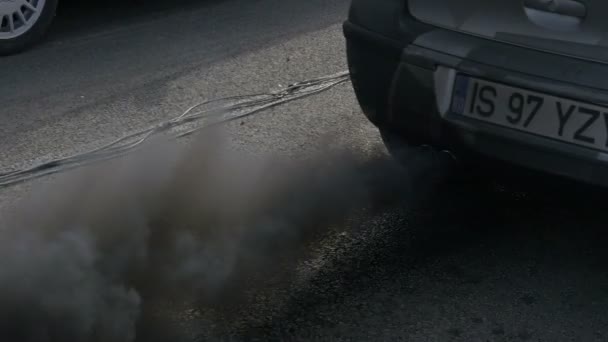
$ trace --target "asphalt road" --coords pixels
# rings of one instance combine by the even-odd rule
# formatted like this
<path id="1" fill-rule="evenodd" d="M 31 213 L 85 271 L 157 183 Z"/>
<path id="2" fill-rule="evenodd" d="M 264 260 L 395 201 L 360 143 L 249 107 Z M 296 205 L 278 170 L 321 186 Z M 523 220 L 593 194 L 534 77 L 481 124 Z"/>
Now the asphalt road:
<path id="1" fill-rule="evenodd" d="M 248 308 L 226 322 L 220 322 L 202 307 L 192 306 L 175 314 L 179 325 L 192 340 L 238 339 L 249 340 L 465 341 L 608 341 L 608 297 L 606 209 L 601 198 L 562 192 L 515 191 L 467 184 L 449 184 L 433 192 L 429 201 L 417 203 L 418 194 L 409 194 L 403 204 L 370 212 L 363 210 L 341 227 L 329 227 L 318 248 L 317 258 L 298 267 L 299 280 L 288 284 L 280 283 L 260 293 Z M 48 41 L 25 54 L 0 60 L 0 167 L 10 169 L 82 151 L 177 114 L 201 100 L 275 90 L 294 82 L 346 70 L 341 24 L 349 5 L 347 0 L 240 0 L 178 1 L 156 0 L 144 2 L 96 1 L 88 5 L 68 1 L 63 4 Z M 318 151 L 318 141 L 329 136 L 362 156 L 378 155 L 381 144 L 376 130 L 363 117 L 348 83 L 316 96 L 294 102 L 227 125 L 236 148 L 252 153 L 268 151 L 299 157 Z M 0 191 L 0 207 L 16 201 L 28 189 L 53 179 L 42 179 Z"/>

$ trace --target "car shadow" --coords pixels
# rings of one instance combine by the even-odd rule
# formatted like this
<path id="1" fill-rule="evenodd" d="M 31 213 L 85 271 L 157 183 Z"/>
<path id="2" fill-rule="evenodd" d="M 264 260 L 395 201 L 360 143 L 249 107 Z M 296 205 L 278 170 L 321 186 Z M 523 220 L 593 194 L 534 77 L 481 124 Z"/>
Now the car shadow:
<path id="1" fill-rule="evenodd" d="M 323 339 L 323 330 L 335 326 L 323 317 L 336 317 L 346 325 L 359 326 L 377 304 L 387 315 L 377 321 L 400 319 L 403 333 L 420 321 L 451 321 L 450 311 L 462 310 L 461 300 L 473 309 L 458 311 L 458 315 L 467 316 L 478 325 L 482 318 L 488 332 L 513 328 L 514 336 L 521 333 L 507 315 L 488 320 L 494 313 L 484 313 L 485 308 L 510 306 L 519 307 L 522 315 L 530 315 L 530 327 L 550 334 L 552 321 L 542 316 L 554 305 L 563 309 L 563 319 L 569 322 L 569 308 L 576 307 L 578 314 L 594 317 L 594 308 L 604 303 L 605 265 L 608 260 L 608 233 L 603 224 L 608 218 L 605 204 L 600 199 L 606 192 L 596 191 L 593 195 L 582 196 L 576 191 L 558 192 L 540 188 L 523 191 L 502 187 L 461 184 L 451 184 L 441 189 L 432 202 L 414 211 L 397 208 L 389 208 L 362 221 L 353 232 L 353 241 L 332 248 L 345 251 L 332 257 L 304 286 L 289 290 L 288 298 L 279 312 L 264 324 L 243 328 L 238 336 L 245 340 L 260 338 L 280 340 L 297 336 Z M 439 330 L 431 332 L 448 339 L 450 331 L 470 331 L 468 326 L 447 326 L 444 337 Z M 441 303 L 436 312 L 445 312 L 441 317 L 418 317 L 417 312 L 434 312 L 430 308 Z M 573 325 L 572 335 L 583 336 L 585 328 Z M 470 293 L 481 293 L 479 299 L 467 299 Z M 600 327 L 602 323 L 598 320 L 587 324 Z M 539 304 L 531 306 L 540 301 L 547 301 L 546 308 Z M 547 335 L 542 337 L 556 338 L 560 336 Z M 375 297 L 385 300 L 379 304 Z M 399 305 L 410 305 L 403 310 Z M 345 310 L 339 313 L 332 310 Z M 369 332 L 361 331 L 362 336 Z"/>
<path id="2" fill-rule="evenodd" d="M 148 1 L 140 0 L 129 0 L 125 1 L 115 0 L 94 0 L 88 1 L 66 0 L 60 0 L 55 21 L 49 33 L 47 41 L 53 41 L 93 32 L 117 25 L 124 25 L 136 20 L 150 16 L 169 15 L 179 12 L 190 11 L 219 4 L 228 0 L 152 0 Z"/>

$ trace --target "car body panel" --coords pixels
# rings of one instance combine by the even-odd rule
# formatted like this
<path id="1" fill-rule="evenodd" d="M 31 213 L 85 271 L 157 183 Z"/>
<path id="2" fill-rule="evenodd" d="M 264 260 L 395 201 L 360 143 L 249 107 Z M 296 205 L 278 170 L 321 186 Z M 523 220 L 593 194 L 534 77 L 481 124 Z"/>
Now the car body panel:
<path id="1" fill-rule="evenodd" d="M 420 21 L 434 26 L 527 47 L 595 61 L 608 62 L 608 23 L 604 15 L 608 12 L 608 2 L 601 0 L 464 0 L 457 1 L 447 0 L 409 0 L 408 4 L 411 15 Z"/>

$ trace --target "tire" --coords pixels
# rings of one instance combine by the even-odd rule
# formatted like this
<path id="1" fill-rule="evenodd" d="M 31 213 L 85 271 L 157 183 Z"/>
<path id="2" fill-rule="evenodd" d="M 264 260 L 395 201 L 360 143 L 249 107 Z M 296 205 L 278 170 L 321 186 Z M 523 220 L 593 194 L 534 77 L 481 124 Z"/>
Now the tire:
<path id="1" fill-rule="evenodd" d="M 0 4 L 0 56 L 5 56 L 15 54 L 28 48 L 42 39 L 53 21 L 56 11 L 58 0 L 8 0 Z M 13 26 L 15 28 L 11 33 L 9 21 L 9 16 L 13 16 Z M 22 18 L 26 18 L 27 25 L 20 19 L 16 11 L 20 11 Z M 24 3 L 38 10 L 34 11 L 27 8 Z M 20 5 L 20 9 L 15 9 Z"/>

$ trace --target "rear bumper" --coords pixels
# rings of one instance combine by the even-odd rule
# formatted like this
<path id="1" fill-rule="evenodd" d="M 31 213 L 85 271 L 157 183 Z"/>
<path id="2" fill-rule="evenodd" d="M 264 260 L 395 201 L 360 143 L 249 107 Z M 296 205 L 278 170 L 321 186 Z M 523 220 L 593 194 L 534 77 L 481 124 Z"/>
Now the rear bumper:
<path id="1" fill-rule="evenodd" d="M 408 41 L 393 39 L 347 21 L 344 27 L 353 82 L 359 101 L 368 118 L 379 127 L 397 132 L 413 143 L 420 144 L 424 143 L 451 150 L 463 156 L 489 158 L 596 185 L 608 186 L 608 154 L 585 148 L 545 139 L 520 132 L 462 119 L 451 115 L 449 108 L 452 86 L 456 71 L 502 83 L 533 89 L 546 93 L 576 98 L 582 101 L 605 105 L 608 101 L 608 92 L 605 88 L 608 83 L 608 66 L 599 63 L 582 61 L 496 42 L 455 32 L 430 27 L 422 29 Z"/>

